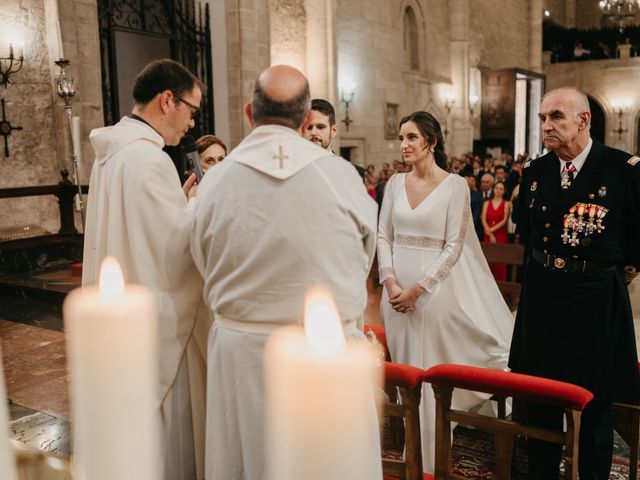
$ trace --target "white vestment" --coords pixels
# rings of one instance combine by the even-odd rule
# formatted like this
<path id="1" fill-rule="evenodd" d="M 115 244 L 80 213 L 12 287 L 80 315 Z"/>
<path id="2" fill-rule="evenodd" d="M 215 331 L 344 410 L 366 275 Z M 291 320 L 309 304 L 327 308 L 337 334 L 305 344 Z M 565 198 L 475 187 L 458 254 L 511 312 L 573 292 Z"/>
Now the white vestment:
<path id="1" fill-rule="evenodd" d="M 114 126 L 93 130 L 90 137 L 96 156 L 91 176 L 88 202 L 83 264 L 83 285 L 98 283 L 100 262 L 108 255 L 116 257 L 122 268 L 126 282 L 141 284 L 151 289 L 156 297 L 159 320 L 159 375 L 158 406 L 163 426 L 163 453 L 166 480 L 198 480 L 204 477 L 204 438 L 206 363 L 206 347 L 204 343 L 210 324 L 210 315 L 202 296 L 202 279 L 195 267 L 189 251 L 191 216 L 176 170 L 169 156 L 162 151 L 164 140 L 152 127 L 140 121 L 126 117 Z"/>
<path id="2" fill-rule="evenodd" d="M 366 280 L 374 252 L 376 231 L 376 204 L 368 195 L 357 172 L 347 161 L 304 139 L 294 130 L 281 126 L 270 125 L 257 127 L 223 162 L 207 173 L 199 188 L 192 245 L 193 256 L 205 280 L 205 296 L 214 314 L 214 325 L 209 336 L 206 453 L 206 479 L 211 480 L 262 480 L 264 474 L 263 413 L 263 349 L 266 338 L 277 326 L 302 322 L 305 292 L 312 286 L 323 286 L 333 294 L 341 319 L 361 321 L 366 302 Z M 371 437 L 371 470 L 366 479 L 381 478 L 380 447 L 377 429 Z"/>

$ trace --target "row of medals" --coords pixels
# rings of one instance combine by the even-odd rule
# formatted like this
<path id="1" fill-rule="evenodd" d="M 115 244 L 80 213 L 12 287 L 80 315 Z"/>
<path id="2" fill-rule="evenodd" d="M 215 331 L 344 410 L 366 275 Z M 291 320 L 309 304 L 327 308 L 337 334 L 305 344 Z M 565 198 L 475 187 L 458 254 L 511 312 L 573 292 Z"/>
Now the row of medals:
<path id="1" fill-rule="evenodd" d="M 595 232 L 600 233 L 606 228 L 602 223 L 604 218 L 609 210 L 597 204 L 585 203 L 580 202 L 569 209 L 569 214 L 565 214 L 563 222 L 563 233 L 561 236 L 563 243 L 572 246 L 578 246 L 580 243 L 579 234 L 583 234 L 583 245 L 587 245 L 591 242 L 587 237 Z M 606 197 L 606 186 L 601 186 L 598 192 L 598 197 Z M 563 176 L 561 185 L 563 189 L 569 188 L 564 176 Z M 535 180 L 529 188 L 533 193 L 537 188 L 537 183 Z M 533 206 L 533 199 L 530 206 Z"/>
<path id="2" fill-rule="evenodd" d="M 563 233 L 561 236 L 563 243 L 572 246 L 576 246 L 580 244 L 579 234 L 584 237 L 583 241 L 583 245 L 588 245 L 587 237 L 595 232 L 600 234 L 605 228 L 602 222 L 608 211 L 608 209 L 596 204 L 586 203 L 579 202 L 569 209 L 569 213 L 564 215 L 563 228 Z"/>

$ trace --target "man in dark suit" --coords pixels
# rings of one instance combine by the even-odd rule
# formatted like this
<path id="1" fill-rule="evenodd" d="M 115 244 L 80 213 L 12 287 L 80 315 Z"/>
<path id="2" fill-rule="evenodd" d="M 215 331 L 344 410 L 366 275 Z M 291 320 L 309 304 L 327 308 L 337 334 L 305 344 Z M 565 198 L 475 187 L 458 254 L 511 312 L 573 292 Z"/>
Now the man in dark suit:
<path id="1" fill-rule="evenodd" d="M 335 117 L 335 110 L 332 104 L 326 100 L 322 99 L 312 99 L 311 104 L 311 119 L 303 133 L 303 137 L 335 154 L 331 147 L 331 143 L 337 134 L 338 127 Z M 350 162 L 358 172 L 364 183 L 365 175 L 364 168 L 351 162 Z"/>
<path id="2" fill-rule="evenodd" d="M 518 202 L 520 234 L 529 254 L 511 348 L 510 367 L 514 371 L 566 381 L 585 387 L 594 393 L 594 399 L 583 412 L 580 434 L 579 474 L 582 480 L 607 480 L 610 473 L 613 442 L 612 401 L 635 403 L 640 400 L 640 387 L 633 321 L 627 287 L 640 267 L 640 159 L 592 140 L 589 131 L 591 117 L 587 97 L 571 87 L 550 91 L 543 97 L 539 114 L 545 146 L 551 151 L 546 155 L 530 162 L 524 167 Z M 533 440 L 528 443 L 530 479 L 557 480 L 561 451 L 560 446 Z M 530 405 L 528 411 L 529 423 L 558 428 L 562 428 L 562 411 L 556 408 Z"/>
<path id="3" fill-rule="evenodd" d="M 482 240 L 484 231 L 483 230 L 481 219 L 481 215 L 483 202 L 482 195 L 477 189 L 477 185 L 475 176 L 472 173 L 464 174 L 470 189 L 470 200 L 472 216 L 475 230 L 481 242 Z"/>

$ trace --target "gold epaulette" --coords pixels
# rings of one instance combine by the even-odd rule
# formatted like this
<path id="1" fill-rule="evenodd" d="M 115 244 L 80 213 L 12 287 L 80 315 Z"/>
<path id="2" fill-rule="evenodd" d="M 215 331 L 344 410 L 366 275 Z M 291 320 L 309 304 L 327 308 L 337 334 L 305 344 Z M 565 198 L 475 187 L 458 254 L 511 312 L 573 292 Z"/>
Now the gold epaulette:
<path id="1" fill-rule="evenodd" d="M 530 160 L 526 162 L 523 166 L 523 168 L 527 168 L 531 165 L 532 161 Z"/>
<path id="2" fill-rule="evenodd" d="M 634 166 L 640 162 L 640 157 L 636 156 L 633 156 L 627 160 L 627 163 L 633 166 Z"/>
<path id="3" fill-rule="evenodd" d="M 628 265 L 624 267 L 624 276 L 627 283 L 631 283 L 635 278 L 638 274 L 636 267 L 629 265 Z"/>

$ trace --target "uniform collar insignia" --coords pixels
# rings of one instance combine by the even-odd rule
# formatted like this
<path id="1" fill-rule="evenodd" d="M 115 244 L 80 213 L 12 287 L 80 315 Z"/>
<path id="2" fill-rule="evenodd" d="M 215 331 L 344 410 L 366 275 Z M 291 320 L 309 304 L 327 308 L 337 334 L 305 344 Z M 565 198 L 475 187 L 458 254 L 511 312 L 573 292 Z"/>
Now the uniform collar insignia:
<path id="1" fill-rule="evenodd" d="M 635 166 L 639 161 L 640 163 L 640 157 L 636 156 L 632 156 L 627 162 L 629 164 L 633 166 Z"/>

